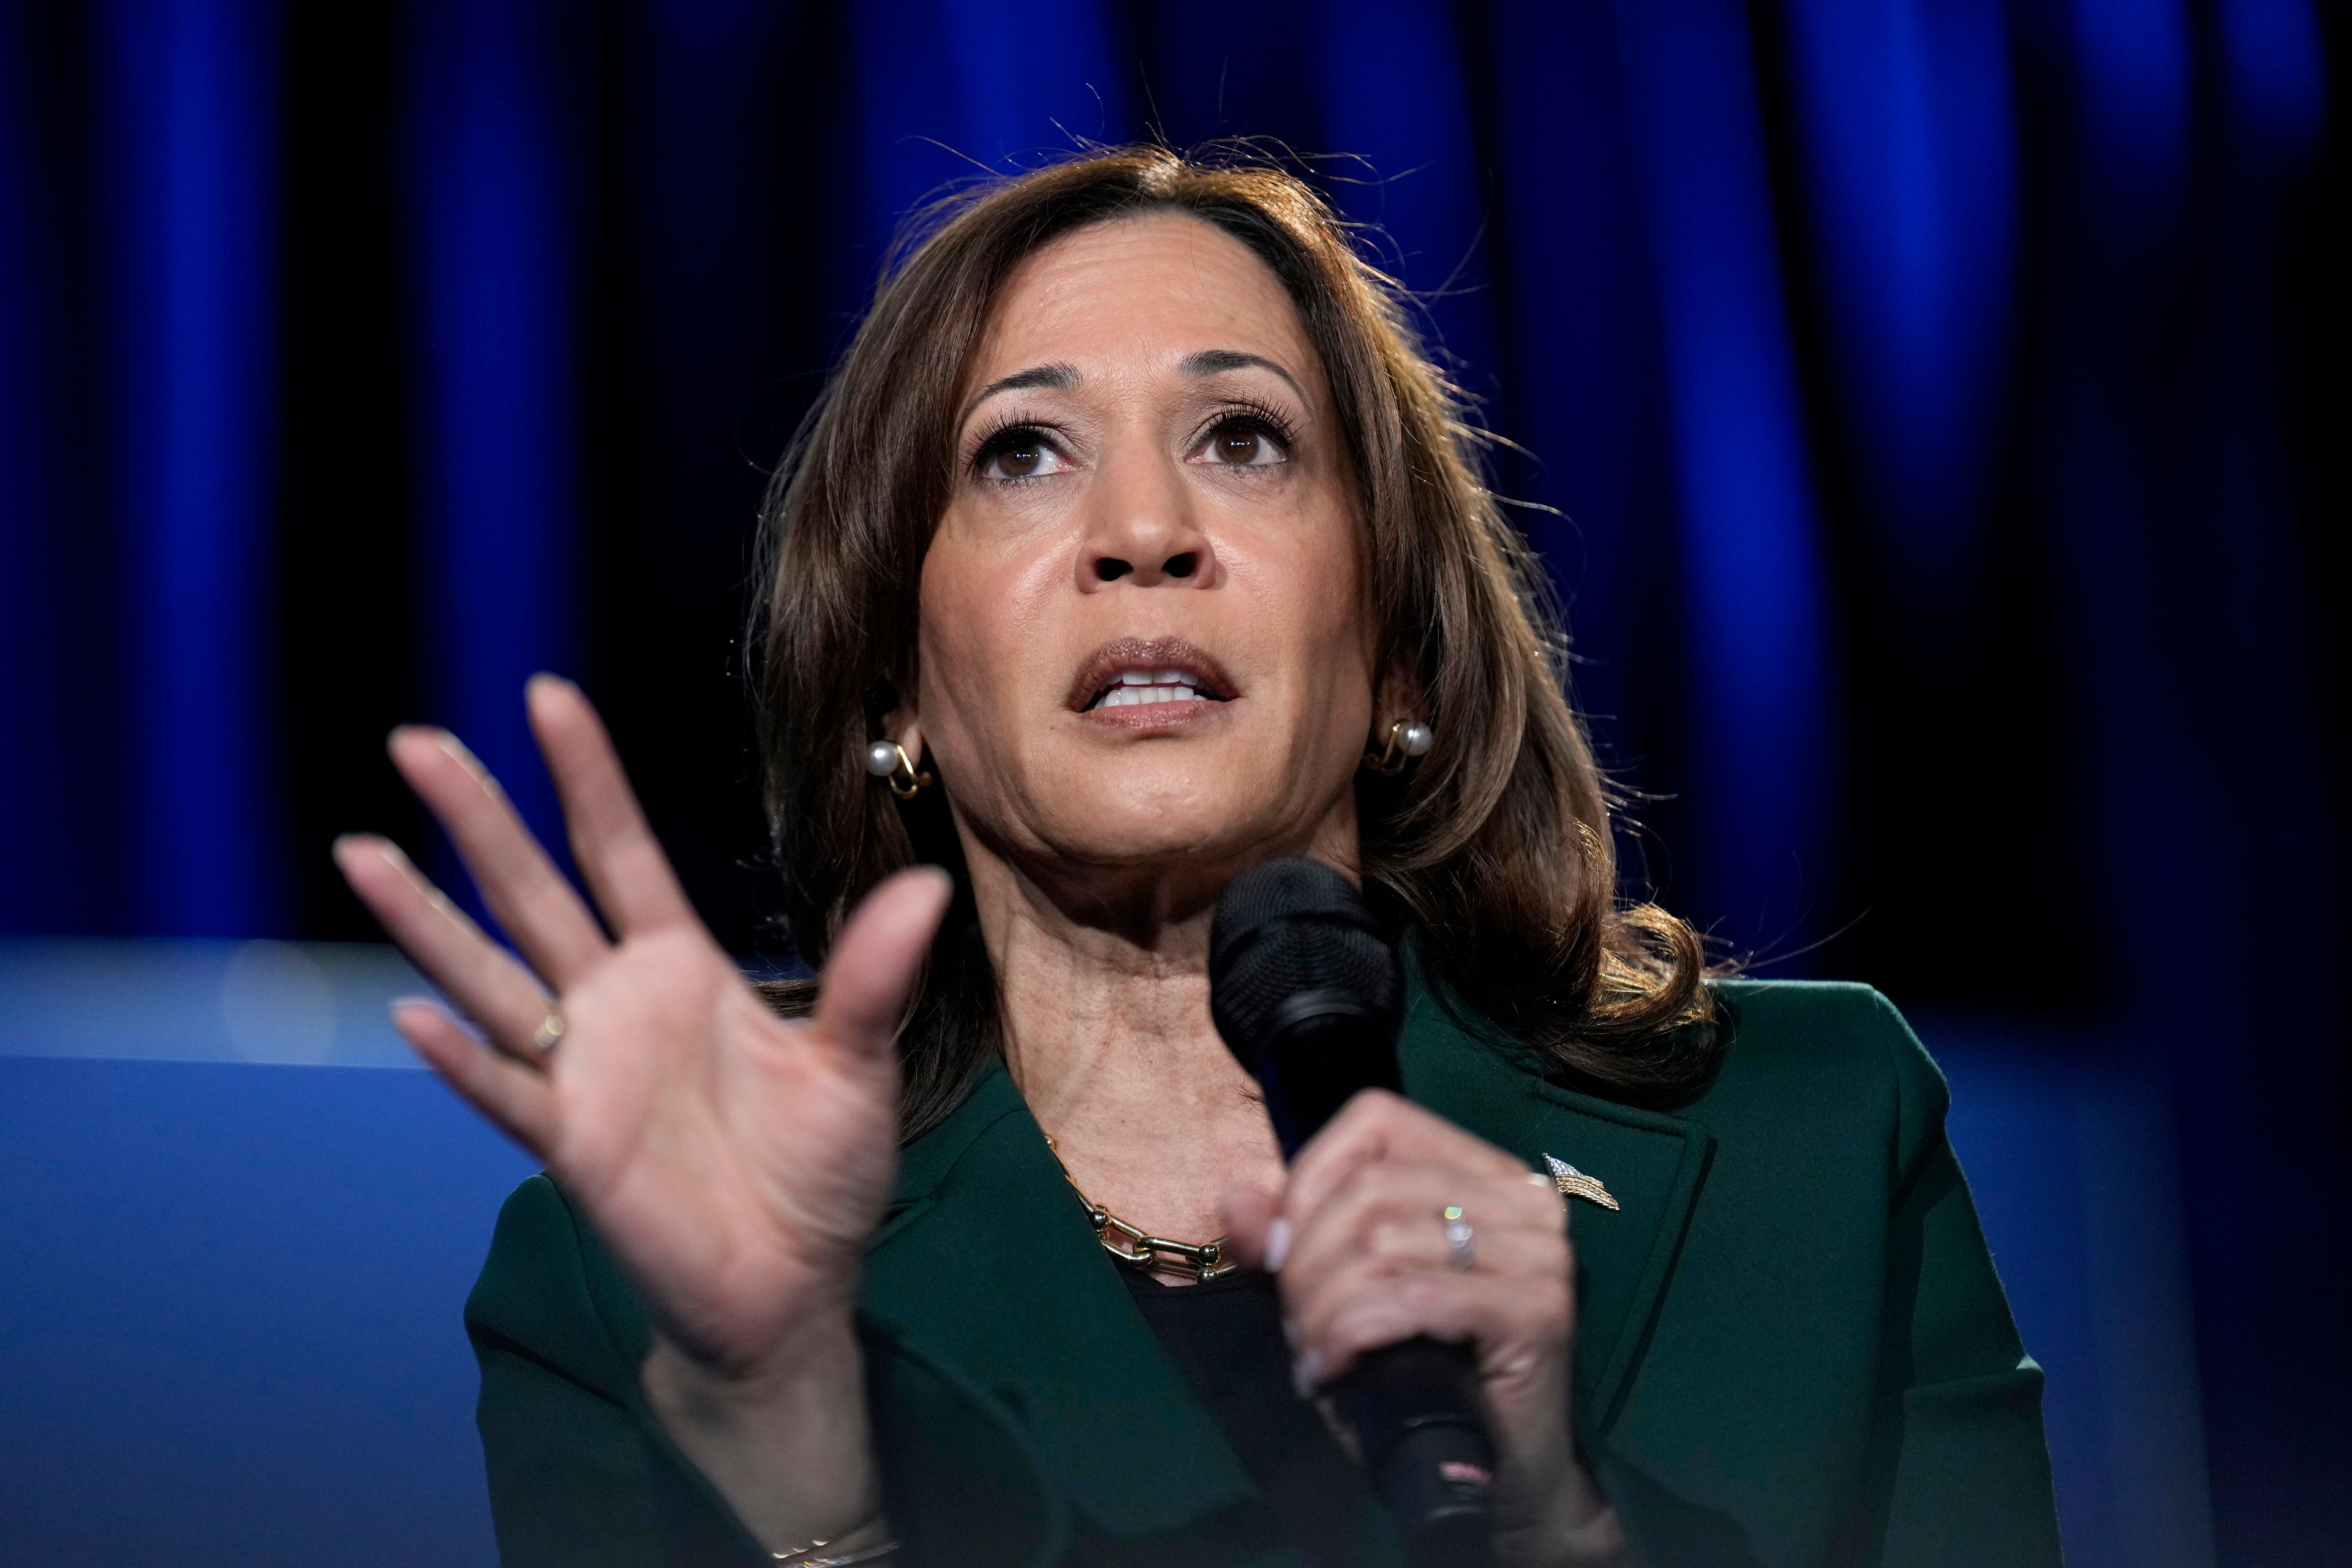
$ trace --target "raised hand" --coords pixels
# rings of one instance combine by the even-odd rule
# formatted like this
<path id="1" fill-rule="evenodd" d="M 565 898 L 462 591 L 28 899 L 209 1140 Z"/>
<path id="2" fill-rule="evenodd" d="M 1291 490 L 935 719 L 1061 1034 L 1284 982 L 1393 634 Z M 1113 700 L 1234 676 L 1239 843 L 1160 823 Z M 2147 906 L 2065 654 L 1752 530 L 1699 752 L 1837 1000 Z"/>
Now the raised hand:
<path id="1" fill-rule="evenodd" d="M 887 1198 L 896 1169 L 896 1026 L 950 894 L 947 877 L 933 869 L 903 872 L 875 889 L 837 941 L 812 1019 L 781 1020 L 751 991 L 693 912 L 631 792 L 600 721 L 576 686 L 541 675 L 527 689 L 530 721 L 560 793 L 572 849 L 604 928 L 525 828 L 498 784 L 453 735 L 417 727 L 394 732 L 394 763 L 440 820 L 528 967 L 491 942 L 388 840 L 352 835 L 334 847 L 342 873 L 408 956 L 470 1020 L 474 1030 L 429 1003 L 396 1006 L 394 1024 L 419 1055 L 467 1100 L 533 1152 L 584 1212 L 651 1307 L 659 1337 L 645 1379 L 656 1406 L 730 1495 L 729 1470 L 756 1490 L 759 1452 L 712 1453 L 690 1427 L 739 1428 L 744 1409 L 855 1402 L 814 1424 L 862 1446 L 864 1424 L 848 1328 L 863 1245 Z M 786 1507 L 779 1530 L 789 1534 L 805 1511 Z M 870 1492 L 870 1476 L 840 1482 Z"/>

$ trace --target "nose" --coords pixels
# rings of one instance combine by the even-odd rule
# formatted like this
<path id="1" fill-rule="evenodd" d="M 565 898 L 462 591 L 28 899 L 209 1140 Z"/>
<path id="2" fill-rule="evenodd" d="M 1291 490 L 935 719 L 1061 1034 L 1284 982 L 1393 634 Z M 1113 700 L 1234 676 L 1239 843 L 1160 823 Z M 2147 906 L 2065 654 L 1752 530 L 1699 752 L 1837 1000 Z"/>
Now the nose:
<path id="1" fill-rule="evenodd" d="M 1079 585 L 1083 591 L 1099 591 L 1118 582 L 1146 587 L 1172 584 L 1204 587 L 1213 579 L 1215 563 L 1212 542 L 1194 515 L 1194 497 L 1168 460 L 1154 454 L 1138 454 L 1105 462 L 1099 469 L 1090 500 L 1088 531 L 1079 561 Z"/>

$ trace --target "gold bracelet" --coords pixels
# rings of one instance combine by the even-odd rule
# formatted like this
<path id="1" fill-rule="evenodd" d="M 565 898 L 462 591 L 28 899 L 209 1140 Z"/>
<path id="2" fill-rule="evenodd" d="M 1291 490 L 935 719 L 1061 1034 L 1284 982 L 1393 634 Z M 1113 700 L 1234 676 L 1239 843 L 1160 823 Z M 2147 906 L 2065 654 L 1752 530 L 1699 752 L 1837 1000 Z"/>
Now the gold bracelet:
<path id="1" fill-rule="evenodd" d="M 894 1538 L 877 1545 L 834 1556 L 814 1555 L 830 1543 L 825 1540 L 814 1541 L 807 1547 L 772 1553 L 774 1561 L 790 1568 L 849 1568 L 853 1565 L 874 1562 L 898 1552 L 900 1542 Z"/>

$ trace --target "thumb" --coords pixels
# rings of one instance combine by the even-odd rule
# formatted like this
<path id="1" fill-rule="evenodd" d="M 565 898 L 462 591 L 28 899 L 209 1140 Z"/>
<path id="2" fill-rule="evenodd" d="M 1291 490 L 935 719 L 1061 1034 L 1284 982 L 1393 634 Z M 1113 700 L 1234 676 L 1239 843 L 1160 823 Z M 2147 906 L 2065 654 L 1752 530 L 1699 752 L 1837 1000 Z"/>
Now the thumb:
<path id="1" fill-rule="evenodd" d="M 922 867 L 898 872 L 877 886 L 859 905 L 836 942 L 823 974 L 811 1024 L 823 1037 L 852 1055 L 887 1058 L 892 1039 L 954 889 L 950 877 L 939 868 Z"/>

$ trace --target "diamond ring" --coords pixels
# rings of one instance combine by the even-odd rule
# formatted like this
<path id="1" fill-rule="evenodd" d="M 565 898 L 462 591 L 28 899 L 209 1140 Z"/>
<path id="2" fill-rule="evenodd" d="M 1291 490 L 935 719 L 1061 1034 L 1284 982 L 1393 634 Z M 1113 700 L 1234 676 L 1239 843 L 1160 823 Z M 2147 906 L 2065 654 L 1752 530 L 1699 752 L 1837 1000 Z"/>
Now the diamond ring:
<path id="1" fill-rule="evenodd" d="M 1464 1209 L 1459 1206 L 1447 1206 L 1442 1212 L 1441 1217 L 1444 1226 L 1446 1238 L 1452 1252 L 1452 1263 L 1455 1271 L 1467 1271 L 1472 1267 L 1474 1229 L 1466 1219 Z"/>

